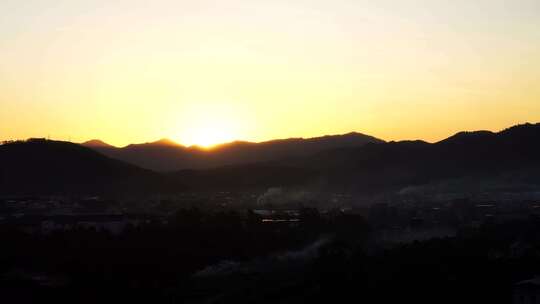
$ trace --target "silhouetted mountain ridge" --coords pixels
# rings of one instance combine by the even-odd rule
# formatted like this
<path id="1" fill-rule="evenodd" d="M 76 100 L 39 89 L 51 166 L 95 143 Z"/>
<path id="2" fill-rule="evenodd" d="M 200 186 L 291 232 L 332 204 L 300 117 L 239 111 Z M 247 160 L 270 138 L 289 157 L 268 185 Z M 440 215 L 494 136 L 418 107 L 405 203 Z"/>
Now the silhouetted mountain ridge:
<path id="1" fill-rule="evenodd" d="M 88 148 L 73 143 L 40 139 L 32 139 L 32 140 L 9 143 L 0 146 L 0 193 L 7 194 L 73 194 L 109 194 L 166 192 L 179 191 L 184 189 L 170 180 L 154 172 L 139 168 L 133 165 L 109 158 Z"/>
<path id="2" fill-rule="evenodd" d="M 254 179 L 268 175 L 269 168 L 282 168 L 281 174 L 274 179 L 265 179 L 265 184 L 271 186 L 306 185 L 314 183 L 345 191 L 368 192 L 394 191 L 413 185 L 419 185 L 447 180 L 464 178 L 491 179 L 510 174 L 517 176 L 527 176 L 528 182 L 537 183 L 540 188 L 540 173 L 535 176 L 530 174 L 532 168 L 540 168 L 540 124 L 523 124 L 496 133 L 487 131 L 473 132 L 462 132 L 436 143 L 429 143 L 422 141 L 405 141 L 382 143 L 371 143 L 358 147 L 344 147 L 326 150 L 307 157 L 294 157 L 258 164 L 252 164 L 248 175 Z M 222 180 L 226 173 L 235 172 L 233 168 L 229 167 L 221 170 L 215 169 L 204 171 L 209 186 L 219 186 L 219 184 L 211 185 L 211 181 Z M 176 173 L 182 181 L 197 183 L 198 179 L 191 179 L 193 172 L 184 171 Z M 245 166 L 237 166 L 238 172 L 245 171 Z M 283 177 L 289 174 L 296 177 L 288 180 Z M 228 184 L 235 183 L 232 179 Z M 199 177 L 202 172 L 196 172 Z"/>
<path id="3" fill-rule="evenodd" d="M 495 133 L 483 131 L 479 132 L 461 132 L 445 140 L 431 144 L 419 141 L 392 142 L 384 144 L 368 145 L 359 148 L 343 149 L 320 154 L 311 159 L 305 160 L 304 164 L 311 168 L 319 168 L 324 171 L 324 175 L 335 182 L 346 184 L 353 188 L 366 190 L 387 188 L 392 186 L 399 187 L 415 184 L 421 184 L 446 179 L 476 176 L 480 178 L 497 176 L 506 172 L 523 170 L 540 165 L 540 124 L 524 124 Z M 329 166 L 332 161 L 335 165 Z"/>
<path id="4" fill-rule="evenodd" d="M 366 193 L 378 193 L 455 179 L 481 180 L 498 178 L 525 179 L 530 186 L 540 187 L 540 124 L 523 124 L 497 132 L 461 132 L 444 140 L 434 143 L 418 141 L 383 142 L 357 134 L 306 139 L 289 139 L 260 143 L 238 142 L 221 145 L 211 150 L 194 147 L 173 146 L 166 142 L 127 146 L 123 149 L 104 147 L 99 143 L 100 149 L 110 149 L 110 153 L 117 151 L 143 151 L 127 155 L 141 156 L 143 160 L 156 161 L 154 165 L 163 164 L 163 155 L 182 162 L 200 165 L 200 169 L 182 170 L 166 174 L 161 174 L 110 158 L 80 145 L 40 139 L 0 145 L 0 193 L 158 193 L 180 191 L 187 189 L 206 191 L 219 188 L 240 190 L 256 188 L 315 185 L 339 191 L 350 191 Z M 226 165 L 210 166 L 230 162 Z"/>
<path id="5" fill-rule="evenodd" d="M 367 143 L 379 143 L 384 141 L 371 136 L 353 132 L 342 135 L 327 136 L 304 139 L 300 138 L 281 139 L 258 143 L 242 141 L 220 144 L 208 149 L 195 146 L 187 147 L 177 144 L 169 140 L 161 140 L 156 142 L 143 144 L 134 144 L 121 148 L 91 145 L 86 145 L 107 156 L 128 162 L 144 168 L 160 171 L 172 171 L 186 169 L 206 169 L 223 166 L 270 161 L 293 157 L 305 157 L 325 150 L 344 147 L 354 147 L 361 146 Z"/>
<path id="6" fill-rule="evenodd" d="M 125 147 L 126 148 L 130 148 L 128 147 L 135 148 L 139 148 L 150 147 L 157 148 L 168 147 L 172 147 L 185 148 L 184 146 L 171 140 L 166 138 L 163 138 L 156 141 L 148 143 L 138 144 L 131 144 Z"/>
<path id="7" fill-rule="evenodd" d="M 94 140 L 90 140 L 83 143 L 81 145 L 88 147 L 95 148 L 114 148 L 114 146 L 107 143 L 103 141 L 96 139 L 92 139 Z"/>

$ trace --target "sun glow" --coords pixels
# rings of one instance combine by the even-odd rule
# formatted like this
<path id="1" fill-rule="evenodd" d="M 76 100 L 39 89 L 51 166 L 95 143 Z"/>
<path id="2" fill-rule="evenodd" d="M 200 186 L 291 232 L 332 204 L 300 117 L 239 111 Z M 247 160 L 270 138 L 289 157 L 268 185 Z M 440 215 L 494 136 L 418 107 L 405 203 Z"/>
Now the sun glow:
<path id="1" fill-rule="evenodd" d="M 199 127 L 195 129 L 191 133 L 193 137 L 187 140 L 187 144 L 191 145 L 195 145 L 207 148 L 210 148 L 218 144 L 226 142 L 233 141 L 235 137 L 234 133 L 230 127 L 224 124 L 214 123 L 210 123 Z"/>
<path id="2" fill-rule="evenodd" d="M 218 144 L 237 140 L 240 135 L 241 137 L 238 119 L 234 114 L 228 111 L 217 111 L 215 110 L 211 112 L 207 110 L 194 112 L 188 121 L 183 125 L 181 130 L 179 130 L 179 142 L 189 146 L 194 145 L 206 148 L 210 148 Z"/>
<path id="3" fill-rule="evenodd" d="M 261 141 L 289 137 L 308 137 L 357 131 L 388 140 L 417 139 L 438 141 L 458 131 L 481 129 L 498 130 L 518 122 L 540 121 L 540 34 L 540 0 L 501 0 L 453 1 L 431 0 L 406 1 L 328 0 L 298 1 L 234 0 L 224 1 L 65 1 L 29 0 L 25 1 L 3 0 L 0 4 L 0 140 L 45 137 L 81 142 L 96 138 L 120 146 L 167 137 L 186 145 L 196 144 L 208 146 L 231 140 Z"/>

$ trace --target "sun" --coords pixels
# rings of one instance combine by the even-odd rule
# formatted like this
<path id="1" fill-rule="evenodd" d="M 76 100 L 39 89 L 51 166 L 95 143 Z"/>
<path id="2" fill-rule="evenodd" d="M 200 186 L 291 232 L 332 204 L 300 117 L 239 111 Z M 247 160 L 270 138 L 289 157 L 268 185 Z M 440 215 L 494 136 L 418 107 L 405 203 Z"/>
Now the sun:
<path id="1" fill-rule="evenodd" d="M 234 140 L 234 135 L 225 128 L 218 126 L 206 126 L 194 131 L 194 135 L 193 144 L 208 148 L 216 145 L 222 143 L 229 141 Z"/>
<path id="2" fill-rule="evenodd" d="M 188 133 L 188 138 L 184 141 L 189 145 L 193 145 L 200 146 L 206 148 L 210 148 L 218 144 L 233 141 L 237 139 L 236 137 L 237 133 L 234 126 L 231 122 L 223 120 L 208 120 L 201 122 L 191 128 Z"/>
<path id="3" fill-rule="evenodd" d="M 198 102 L 189 107 L 180 109 L 174 112 L 181 112 L 180 117 L 175 118 L 175 124 L 174 128 L 177 141 L 188 146 L 198 146 L 206 148 L 211 148 L 219 144 L 238 140 L 245 139 L 251 129 L 245 118 L 250 116 L 245 113 L 243 109 L 231 106 L 232 102 Z"/>

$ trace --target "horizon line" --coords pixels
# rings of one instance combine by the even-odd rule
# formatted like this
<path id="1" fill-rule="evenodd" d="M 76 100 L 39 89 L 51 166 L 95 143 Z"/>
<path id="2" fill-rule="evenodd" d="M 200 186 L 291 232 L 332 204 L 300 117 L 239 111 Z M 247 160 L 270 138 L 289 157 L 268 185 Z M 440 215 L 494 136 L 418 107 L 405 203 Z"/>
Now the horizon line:
<path id="1" fill-rule="evenodd" d="M 60 138 L 55 139 L 50 136 L 44 137 L 29 137 L 25 139 L 11 139 L 1 140 L 0 143 L 22 141 L 27 141 L 33 139 L 42 139 L 54 141 L 62 141 L 82 145 L 89 143 L 93 141 L 98 141 L 106 146 L 114 148 L 120 149 L 135 145 L 153 144 L 162 142 L 165 145 L 181 147 L 189 149 L 192 148 L 198 148 L 204 150 L 211 150 L 225 145 L 237 143 L 258 144 L 276 141 L 295 140 L 306 140 L 337 136 L 342 136 L 356 134 L 371 137 L 385 142 L 406 141 L 423 141 L 429 143 L 436 143 L 444 140 L 461 133 L 466 132 L 485 132 L 498 133 L 513 127 L 525 125 L 533 125 L 540 124 L 540 122 L 522 122 L 497 130 L 480 129 L 474 130 L 462 130 L 448 135 L 440 140 L 432 141 L 419 138 L 413 139 L 388 140 L 372 135 L 357 131 L 353 131 L 345 133 L 331 134 L 326 134 L 318 136 L 306 137 L 286 137 L 257 141 L 252 141 L 240 139 L 236 139 L 231 141 L 222 142 L 206 146 L 198 144 L 194 144 L 188 145 L 166 137 L 153 141 L 134 143 L 119 146 L 111 144 L 99 138 L 94 138 L 80 142 L 72 141 L 71 138 L 65 139 Z"/>

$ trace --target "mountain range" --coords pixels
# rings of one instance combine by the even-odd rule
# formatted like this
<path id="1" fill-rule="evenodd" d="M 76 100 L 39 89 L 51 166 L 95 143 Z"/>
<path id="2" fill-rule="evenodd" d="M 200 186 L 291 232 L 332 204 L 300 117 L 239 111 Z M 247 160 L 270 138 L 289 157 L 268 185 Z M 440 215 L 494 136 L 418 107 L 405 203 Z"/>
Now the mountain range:
<path id="1" fill-rule="evenodd" d="M 9 143 L 0 145 L 0 193 L 157 193 L 227 189 L 242 190 L 258 188 L 316 185 L 339 191 L 366 193 L 393 193 L 407 189 L 450 181 L 477 181 L 488 180 L 497 187 L 508 187 L 519 184 L 526 190 L 540 191 L 540 124 L 522 124 L 497 132 L 481 131 L 473 132 L 462 132 L 436 143 L 413 141 L 385 142 L 372 137 L 356 133 L 310 139 L 291 139 L 257 143 L 236 142 L 222 145 L 210 150 L 194 147 L 184 147 L 167 140 L 152 143 L 116 148 L 99 141 L 88 142 L 83 145 L 40 139 Z M 157 170 L 151 170 L 133 165 L 137 162 Z"/>
<path id="2" fill-rule="evenodd" d="M 294 157 L 305 157 L 323 151 L 337 148 L 356 147 L 369 143 L 383 143 L 384 141 L 371 136 L 353 132 L 349 134 L 319 137 L 306 139 L 296 138 L 269 141 L 258 143 L 239 141 L 218 145 L 210 149 L 203 148 L 196 146 L 186 147 L 169 140 L 165 139 L 150 143 L 140 144 L 132 144 L 122 148 L 115 147 L 98 140 L 92 140 L 81 144 L 112 158 L 118 159 L 144 168 L 156 171 L 174 171 L 186 169 L 204 169 L 249 163 L 263 162 Z"/>
<path id="3" fill-rule="evenodd" d="M 451 181 L 455 183 L 464 181 L 488 181 L 498 187 L 514 187 L 518 185 L 540 190 L 540 124 L 525 124 L 512 127 L 497 133 L 487 131 L 461 132 L 440 142 L 432 143 L 421 141 L 405 141 L 381 143 L 370 143 L 355 147 L 346 147 L 326 150 L 303 157 L 295 157 L 267 162 L 215 168 L 204 170 L 184 170 L 174 173 L 175 179 L 187 185 L 203 187 L 232 188 L 311 185 L 319 187 L 328 187 L 335 191 L 370 193 L 395 192 L 410 187 Z"/>

